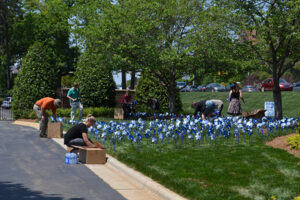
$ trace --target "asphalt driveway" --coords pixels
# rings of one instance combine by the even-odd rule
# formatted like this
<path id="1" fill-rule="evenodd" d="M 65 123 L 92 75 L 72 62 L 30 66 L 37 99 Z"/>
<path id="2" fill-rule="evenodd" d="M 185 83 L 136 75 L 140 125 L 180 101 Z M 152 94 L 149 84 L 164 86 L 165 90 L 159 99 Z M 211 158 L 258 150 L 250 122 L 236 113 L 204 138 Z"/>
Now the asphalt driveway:
<path id="1" fill-rule="evenodd" d="M 98 200 L 103 199 L 112 200 L 125 199 L 119 194 L 82 164 L 72 165 L 68 165 L 64 164 L 64 160 L 65 150 L 53 141 L 46 138 L 39 138 L 37 130 L 29 127 L 14 125 L 9 122 L 0 121 L 0 199 L 7 200 L 33 199 L 46 200 L 60 200 L 64 199 L 81 200 Z"/>

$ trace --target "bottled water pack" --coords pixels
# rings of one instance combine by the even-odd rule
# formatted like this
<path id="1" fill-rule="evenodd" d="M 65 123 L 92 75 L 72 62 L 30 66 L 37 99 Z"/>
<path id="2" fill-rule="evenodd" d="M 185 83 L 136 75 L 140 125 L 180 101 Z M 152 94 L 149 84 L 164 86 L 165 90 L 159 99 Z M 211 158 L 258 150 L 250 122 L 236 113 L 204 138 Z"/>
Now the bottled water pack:
<path id="1" fill-rule="evenodd" d="M 77 154 L 73 153 L 66 153 L 65 156 L 65 164 L 77 164 L 78 163 L 77 158 Z"/>

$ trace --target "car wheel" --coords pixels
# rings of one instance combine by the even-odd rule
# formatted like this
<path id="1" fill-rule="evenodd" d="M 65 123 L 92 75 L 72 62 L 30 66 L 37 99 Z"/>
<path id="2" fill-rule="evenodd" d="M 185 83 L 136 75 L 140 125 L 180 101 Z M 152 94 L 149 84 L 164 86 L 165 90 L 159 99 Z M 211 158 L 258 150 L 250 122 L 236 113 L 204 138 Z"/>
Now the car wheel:
<path id="1" fill-rule="evenodd" d="M 216 90 L 214 89 L 212 89 L 212 92 L 216 92 Z"/>

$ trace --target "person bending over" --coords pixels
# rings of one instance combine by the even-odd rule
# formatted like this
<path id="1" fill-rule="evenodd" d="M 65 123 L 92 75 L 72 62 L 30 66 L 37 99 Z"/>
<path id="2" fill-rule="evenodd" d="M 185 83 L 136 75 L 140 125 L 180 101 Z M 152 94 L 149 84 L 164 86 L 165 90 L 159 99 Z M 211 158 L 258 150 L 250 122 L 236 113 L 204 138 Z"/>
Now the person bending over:
<path id="1" fill-rule="evenodd" d="M 46 97 L 39 100 L 34 104 L 33 109 L 35 112 L 39 120 L 39 123 L 40 137 L 47 137 L 48 118 L 48 116 L 46 112 L 46 110 L 52 110 L 53 117 L 56 122 L 56 109 L 61 106 L 61 100 L 59 99 L 54 99 L 50 97 Z"/>
<path id="2" fill-rule="evenodd" d="M 64 136 L 64 144 L 70 147 L 73 145 L 79 146 L 83 146 L 94 147 L 94 145 L 90 139 L 88 137 L 88 128 L 94 125 L 96 121 L 95 117 L 89 114 L 84 122 L 76 125 L 69 129 L 67 133 Z"/>
<path id="3" fill-rule="evenodd" d="M 218 111 L 217 117 L 218 115 L 219 117 L 221 113 L 223 108 L 223 102 L 220 100 L 202 100 L 202 101 L 195 103 L 197 102 L 193 102 L 191 105 L 191 107 L 195 109 L 194 114 L 195 117 L 199 111 L 200 113 L 200 115 L 203 120 L 207 119 L 205 118 L 213 116 L 216 111 Z"/>

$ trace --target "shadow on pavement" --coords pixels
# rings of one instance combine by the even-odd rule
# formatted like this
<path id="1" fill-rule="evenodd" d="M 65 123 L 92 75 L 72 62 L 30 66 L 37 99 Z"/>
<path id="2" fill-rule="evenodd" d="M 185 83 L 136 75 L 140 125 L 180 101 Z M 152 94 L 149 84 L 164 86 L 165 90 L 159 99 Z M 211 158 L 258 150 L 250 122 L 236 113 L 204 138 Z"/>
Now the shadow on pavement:
<path id="1" fill-rule="evenodd" d="M 0 199 L 11 200 L 29 199 L 46 200 L 61 200 L 65 199 L 54 194 L 48 194 L 46 195 L 41 192 L 31 190 L 25 187 L 21 184 L 17 184 L 9 182 L 4 182 L 0 181 Z M 79 198 L 72 198 L 68 200 L 83 200 L 85 199 Z"/>

